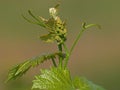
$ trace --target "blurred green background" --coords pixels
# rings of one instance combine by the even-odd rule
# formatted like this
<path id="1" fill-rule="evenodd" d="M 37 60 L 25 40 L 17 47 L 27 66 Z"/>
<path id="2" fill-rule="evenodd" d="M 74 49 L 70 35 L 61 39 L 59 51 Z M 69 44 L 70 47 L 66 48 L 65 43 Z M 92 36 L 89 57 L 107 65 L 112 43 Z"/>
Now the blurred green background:
<path id="1" fill-rule="evenodd" d="M 88 79 L 99 85 L 103 86 L 107 90 L 120 90 L 120 26 L 119 28 L 120 20 L 120 1 L 118 0 L 61 0 L 60 13 L 63 19 L 67 20 L 68 35 L 68 39 L 67 43 L 69 47 L 70 47 L 73 41 L 78 33 L 80 29 L 81 25 L 82 22 L 93 23 L 97 23 L 101 25 L 103 29 L 99 30 L 93 27 L 85 32 L 80 41 L 77 45 L 72 55 L 69 63 L 69 67 L 73 76 L 77 75 L 84 76 Z M 27 10 L 31 9 L 36 15 L 39 15 L 45 17 L 49 17 L 48 12 L 48 8 L 54 6 L 57 2 L 57 0 L 0 0 L 0 90 L 30 90 L 32 84 L 33 76 L 39 73 L 39 68 L 42 68 L 49 67 L 50 62 L 47 62 L 39 67 L 31 70 L 25 75 L 21 78 L 15 81 L 12 81 L 6 84 L 5 85 L 4 81 L 6 78 L 9 69 L 14 65 L 34 56 L 36 56 L 42 53 L 42 54 L 46 52 L 53 52 L 56 48 L 55 44 L 46 44 L 43 42 L 39 40 L 39 35 L 40 35 L 46 32 L 41 28 L 38 26 L 27 23 L 21 16 L 21 14 L 25 14 L 24 15 L 29 17 L 27 13 Z"/>

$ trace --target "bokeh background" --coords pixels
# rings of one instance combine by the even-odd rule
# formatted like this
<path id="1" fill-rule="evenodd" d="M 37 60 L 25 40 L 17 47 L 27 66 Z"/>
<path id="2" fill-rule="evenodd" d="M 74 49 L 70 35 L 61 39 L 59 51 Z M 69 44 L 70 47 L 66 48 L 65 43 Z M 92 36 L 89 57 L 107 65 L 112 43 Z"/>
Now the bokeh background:
<path id="1" fill-rule="evenodd" d="M 69 67 L 73 76 L 77 75 L 79 76 L 83 76 L 97 84 L 102 86 L 108 90 L 120 90 L 120 26 L 119 28 L 120 20 L 120 1 L 118 0 L 61 0 L 60 13 L 63 19 L 67 21 L 68 35 L 68 39 L 67 43 L 69 48 L 79 31 L 81 27 L 81 23 L 83 22 L 92 23 L 97 23 L 101 25 L 102 29 L 100 30 L 96 28 L 91 28 L 86 31 L 77 45 L 74 50 L 69 63 Z M 0 90 L 30 90 L 32 84 L 33 76 L 39 73 L 39 68 L 43 68 L 50 67 L 49 62 L 47 62 L 39 67 L 31 70 L 25 75 L 21 78 L 15 81 L 12 81 L 6 84 L 5 85 L 4 81 L 6 78 L 9 69 L 14 65 L 24 61 L 25 60 L 32 57 L 32 56 L 36 56 L 42 54 L 46 52 L 53 52 L 57 49 L 55 45 L 56 44 L 46 44 L 43 42 L 39 40 L 39 35 L 41 35 L 46 32 L 40 27 L 39 26 L 28 23 L 21 17 L 21 14 L 23 14 L 28 17 L 29 17 L 27 10 L 32 10 L 35 14 L 39 16 L 39 15 L 47 18 L 49 17 L 48 12 L 48 8 L 54 6 L 57 2 L 57 0 L 0 0 Z"/>

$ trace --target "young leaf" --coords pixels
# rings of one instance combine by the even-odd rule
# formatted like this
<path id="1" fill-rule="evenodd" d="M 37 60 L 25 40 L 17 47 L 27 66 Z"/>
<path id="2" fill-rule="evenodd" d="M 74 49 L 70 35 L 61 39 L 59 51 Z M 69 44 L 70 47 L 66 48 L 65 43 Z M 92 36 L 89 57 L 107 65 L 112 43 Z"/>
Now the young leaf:
<path id="1" fill-rule="evenodd" d="M 46 42 L 54 42 L 55 41 L 54 34 L 49 33 L 49 34 L 42 36 L 40 36 L 40 39 Z"/>
<path id="2" fill-rule="evenodd" d="M 33 79 L 33 84 L 32 89 L 47 90 L 75 90 L 72 84 L 72 83 L 69 71 L 68 69 L 57 68 L 53 67 L 54 68 L 50 68 L 52 69 L 50 70 L 45 69 L 47 70 L 41 70 L 41 75 L 36 76 L 35 79 L 34 81 Z"/>
<path id="3" fill-rule="evenodd" d="M 82 77 L 75 77 L 73 81 L 74 87 L 78 90 L 105 90 L 105 89 L 99 86 L 94 84 L 90 81 L 89 82 L 86 78 Z"/>
<path id="4" fill-rule="evenodd" d="M 32 89 L 47 90 L 106 90 L 101 87 L 94 84 L 86 79 L 82 77 L 78 77 L 73 79 L 72 81 L 70 74 L 70 73 L 68 69 L 59 68 L 59 67 L 57 68 L 53 67 L 49 70 L 48 69 L 44 70 L 41 70 L 41 75 L 35 76 L 35 80 L 33 80 L 33 84 Z"/>
<path id="5" fill-rule="evenodd" d="M 19 64 L 14 67 L 9 71 L 7 81 L 9 81 L 17 78 L 22 76 L 24 74 L 32 67 L 38 66 L 40 64 L 47 60 L 50 60 L 51 58 L 51 60 L 57 57 L 58 56 L 60 56 L 64 58 L 64 54 L 62 53 L 55 53 L 51 54 L 45 55 L 34 57 L 36 58 L 29 59 L 26 61 L 20 64 Z"/>

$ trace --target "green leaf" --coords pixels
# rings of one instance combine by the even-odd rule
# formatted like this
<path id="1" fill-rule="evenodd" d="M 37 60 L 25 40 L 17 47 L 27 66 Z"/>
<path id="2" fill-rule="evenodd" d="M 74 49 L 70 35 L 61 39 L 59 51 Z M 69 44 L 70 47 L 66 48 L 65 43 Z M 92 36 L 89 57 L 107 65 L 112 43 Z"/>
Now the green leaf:
<path id="1" fill-rule="evenodd" d="M 104 89 L 103 88 L 99 86 L 94 84 L 86 79 L 82 77 L 77 77 L 72 80 L 70 74 L 69 70 L 67 69 L 65 69 L 57 67 L 58 68 L 52 67 L 50 70 L 46 69 L 45 70 L 41 70 L 41 75 L 35 76 L 35 80 L 33 80 L 33 84 L 32 89 L 47 90 L 106 90 Z"/>
<path id="2" fill-rule="evenodd" d="M 78 90 L 106 90 L 101 87 L 92 83 L 92 82 L 87 80 L 86 78 L 82 77 L 75 77 L 73 81 L 74 87 Z"/>
<path id="3" fill-rule="evenodd" d="M 41 36 L 40 35 L 40 39 L 46 42 L 54 42 L 55 41 L 54 34 L 50 34 L 49 32 L 49 34 Z"/>
<path id="4" fill-rule="evenodd" d="M 8 76 L 6 82 L 17 78 L 22 76 L 23 75 L 32 67 L 38 66 L 40 64 L 47 60 L 53 59 L 57 57 L 58 56 L 64 57 L 64 54 L 62 53 L 55 53 L 51 54 L 45 55 L 35 57 L 35 58 L 28 59 L 28 60 L 22 63 L 15 66 L 9 71 Z"/>
<path id="5" fill-rule="evenodd" d="M 45 69 L 47 70 L 41 70 L 41 75 L 35 76 L 35 81 L 34 79 L 32 89 L 47 90 L 74 90 L 74 87 L 73 87 L 69 71 L 68 69 L 57 68 L 53 67 L 54 68 L 50 68 L 52 69 L 50 70 Z"/>
<path id="6" fill-rule="evenodd" d="M 49 26 L 50 31 L 54 31 L 53 30 L 55 26 L 54 27 L 55 24 L 55 20 L 53 18 L 49 18 L 45 23 L 47 26 L 48 28 Z"/>

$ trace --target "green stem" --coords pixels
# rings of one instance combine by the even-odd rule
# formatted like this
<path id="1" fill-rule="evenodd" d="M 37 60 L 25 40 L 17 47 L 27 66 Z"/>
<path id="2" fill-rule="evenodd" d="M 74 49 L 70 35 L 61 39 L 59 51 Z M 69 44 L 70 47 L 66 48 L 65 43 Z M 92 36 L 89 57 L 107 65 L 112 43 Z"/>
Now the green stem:
<path id="1" fill-rule="evenodd" d="M 59 51 L 62 52 L 62 44 L 59 44 L 58 47 Z"/>
<path id="2" fill-rule="evenodd" d="M 53 64 L 56 68 L 57 66 L 57 65 L 53 57 L 52 60 Z"/>
<path id="3" fill-rule="evenodd" d="M 66 68 L 70 57 L 72 52 L 79 40 L 83 33 L 86 29 L 91 27 L 96 26 L 99 28 L 100 28 L 100 25 L 96 24 L 92 24 L 86 25 L 86 23 L 83 23 L 82 28 L 83 26 L 82 30 L 81 30 L 73 43 L 72 47 L 71 47 L 70 51 L 68 50 L 66 45 L 63 43 L 63 46 L 65 50 L 66 54 L 65 63 L 64 64 L 64 68 Z"/>
<path id="4" fill-rule="evenodd" d="M 62 44 L 59 44 L 58 46 L 59 52 L 63 53 L 62 52 Z M 62 67 L 62 57 L 59 57 L 59 66 Z"/>
<path id="5" fill-rule="evenodd" d="M 63 43 L 63 46 L 65 50 L 66 54 L 65 60 L 63 61 L 65 61 L 64 65 L 64 69 L 65 69 L 67 65 L 65 64 L 68 62 L 70 55 L 69 51 L 65 43 Z"/>
<path id="6" fill-rule="evenodd" d="M 70 56 L 72 52 L 79 40 L 83 33 L 85 29 L 82 29 L 79 33 L 74 42 L 70 50 Z"/>
<path id="7" fill-rule="evenodd" d="M 69 53 L 69 49 L 67 47 L 65 43 L 63 43 L 63 47 L 64 47 L 66 53 Z"/>
<path id="8" fill-rule="evenodd" d="M 70 51 L 69 53 L 67 49 L 67 54 L 68 54 L 65 60 L 64 68 L 66 68 L 68 63 L 69 58 L 74 48 L 78 42 L 83 33 L 85 29 L 86 28 L 83 28 L 78 35 L 75 40 L 70 50 Z M 66 46 L 63 47 L 66 49 Z"/>

